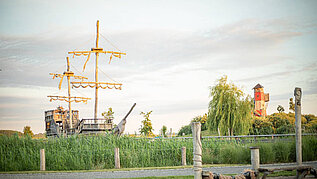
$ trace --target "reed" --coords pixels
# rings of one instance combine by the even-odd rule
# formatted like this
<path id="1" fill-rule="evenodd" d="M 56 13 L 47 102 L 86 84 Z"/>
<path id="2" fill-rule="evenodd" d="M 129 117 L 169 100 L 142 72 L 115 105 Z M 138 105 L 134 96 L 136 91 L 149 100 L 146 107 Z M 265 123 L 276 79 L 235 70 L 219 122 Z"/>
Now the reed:
<path id="1" fill-rule="evenodd" d="M 181 148 L 186 146 L 186 158 L 188 165 L 192 165 L 193 151 L 192 139 L 150 139 L 142 138 L 138 139 L 131 137 L 117 137 L 110 135 L 101 135 L 99 136 L 75 136 L 64 138 L 34 139 L 29 137 L 7 136 L 0 136 L 0 171 L 22 171 L 39 170 L 40 149 L 44 148 L 46 155 L 46 170 L 82 170 L 99 169 L 114 168 L 114 147 L 120 148 L 121 168 L 149 167 L 172 166 L 181 165 Z M 203 154 L 202 158 L 204 164 L 215 164 L 219 163 L 228 164 L 234 163 L 245 164 L 250 164 L 250 152 L 249 147 L 256 145 L 261 146 L 260 151 L 261 163 L 294 162 L 295 156 L 294 152 L 295 142 L 291 140 L 287 142 L 283 141 L 277 141 L 270 143 L 241 143 L 234 140 L 202 139 L 203 149 Z M 303 142 L 303 161 L 317 160 L 317 137 L 304 137 Z"/>

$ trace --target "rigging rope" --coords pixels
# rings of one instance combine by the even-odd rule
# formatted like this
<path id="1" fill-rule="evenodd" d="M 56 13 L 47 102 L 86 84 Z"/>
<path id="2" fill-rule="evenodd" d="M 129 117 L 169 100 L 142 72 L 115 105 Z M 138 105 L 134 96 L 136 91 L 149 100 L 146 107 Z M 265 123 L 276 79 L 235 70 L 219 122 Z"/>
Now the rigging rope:
<path id="1" fill-rule="evenodd" d="M 77 92 L 86 97 L 89 97 L 83 93 L 82 93 L 76 89 L 74 88 L 72 88 L 73 90 Z"/>
<path id="2" fill-rule="evenodd" d="M 111 45 L 115 48 L 121 52 L 122 51 L 109 40 L 103 35 L 100 33 L 99 33 L 101 36 L 102 37 Z"/>
<path id="3" fill-rule="evenodd" d="M 115 82 L 119 83 L 119 82 L 113 79 L 102 70 L 100 69 L 102 68 L 98 68 L 103 74 L 111 80 Z"/>

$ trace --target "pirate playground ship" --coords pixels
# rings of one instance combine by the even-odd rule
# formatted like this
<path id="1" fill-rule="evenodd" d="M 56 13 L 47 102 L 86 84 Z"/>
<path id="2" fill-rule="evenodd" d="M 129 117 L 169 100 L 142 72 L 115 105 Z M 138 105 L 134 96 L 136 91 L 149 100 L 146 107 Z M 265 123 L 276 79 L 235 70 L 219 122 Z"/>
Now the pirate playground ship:
<path id="1" fill-rule="evenodd" d="M 102 133 L 106 131 L 113 131 L 113 133 L 117 135 L 121 135 L 124 131 L 126 119 L 136 105 L 135 103 L 127 114 L 118 125 L 114 129 L 113 124 L 113 118 L 110 117 L 106 118 L 97 118 L 98 106 L 98 92 L 99 88 L 104 89 L 114 89 L 121 90 L 122 84 L 118 83 L 98 82 L 98 64 L 99 54 L 110 54 L 110 63 L 113 57 L 121 58 L 121 55 L 126 55 L 126 53 L 111 51 L 107 51 L 102 48 L 98 47 L 99 37 L 99 21 L 97 21 L 96 47 L 91 49 L 90 51 L 72 51 L 67 53 L 73 55 L 73 57 L 82 55 L 87 56 L 86 62 L 84 63 L 83 70 L 84 71 L 87 63 L 90 59 L 91 53 L 95 53 L 95 82 L 85 81 L 89 79 L 87 77 L 75 75 L 70 69 L 70 64 L 68 56 L 67 59 L 67 70 L 62 74 L 49 73 L 55 78 L 61 78 L 59 85 L 60 90 L 64 77 L 67 77 L 68 96 L 57 96 L 49 95 L 50 101 L 64 101 L 68 103 L 68 109 L 64 109 L 63 107 L 57 107 L 57 109 L 45 111 L 45 128 L 47 136 L 59 136 L 64 135 L 64 136 L 84 133 L 89 134 Z M 95 95 L 94 118 L 88 119 L 79 119 L 79 110 L 72 110 L 72 102 L 78 103 L 82 102 L 87 104 L 87 101 L 92 98 L 72 96 L 71 93 L 71 85 L 73 89 L 74 88 L 85 88 L 89 87 L 95 89 Z M 72 81 L 71 79 L 74 79 L 78 81 Z"/>

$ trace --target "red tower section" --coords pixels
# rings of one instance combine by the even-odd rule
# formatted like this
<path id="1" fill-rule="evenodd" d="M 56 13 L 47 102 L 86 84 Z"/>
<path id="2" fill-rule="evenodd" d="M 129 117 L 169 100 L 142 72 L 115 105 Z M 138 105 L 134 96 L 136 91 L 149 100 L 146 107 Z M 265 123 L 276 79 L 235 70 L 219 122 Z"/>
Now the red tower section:
<path id="1" fill-rule="evenodd" d="M 266 103 L 264 103 L 269 101 L 269 95 L 267 92 L 265 95 L 264 91 L 264 87 L 262 85 L 258 84 L 253 88 L 254 90 L 254 102 L 255 104 L 254 115 L 259 116 L 259 117 L 266 116 Z"/>

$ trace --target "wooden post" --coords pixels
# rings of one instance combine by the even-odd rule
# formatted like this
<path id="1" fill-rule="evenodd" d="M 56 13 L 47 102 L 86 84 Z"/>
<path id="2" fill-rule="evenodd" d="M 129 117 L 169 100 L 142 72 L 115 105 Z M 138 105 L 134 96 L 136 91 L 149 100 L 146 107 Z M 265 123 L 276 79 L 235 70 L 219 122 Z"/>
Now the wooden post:
<path id="1" fill-rule="evenodd" d="M 202 179 L 202 151 L 201 134 L 201 126 L 200 122 L 193 122 L 192 125 L 193 144 L 193 160 L 194 174 L 194 178 L 197 179 Z"/>
<path id="2" fill-rule="evenodd" d="M 45 150 L 44 149 L 40 149 L 40 169 L 41 171 L 45 171 L 46 170 L 45 167 Z"/>
<path id="3" fill-rule="evenodd" d="M 295 123 L 296 129 L 295 127 L 296 133 L 296 160 L 298 165 L 302 165 L 302 148 L 301 131 L 301 99 L 302 93 L 301 88 L 296 87 L 294 91 L 295 101 Z"/>
<path id="4" fill-rule="evenodd" d="M 259 148 L 260 147 L 250 147 L 251 151 L 251 160 L 252 170 L 255 170 L 253 171 L 258 172 L 258 170 L 260 163 Z"/>
<path id="5" fill-rule="evenodd" d="M 172 136 L 172 128 L 170 128 L 170 139 Z"/>
<path id="6" fill-rule="evenodd" d="M 114 155 L 115 159 L 115 167 L 116 169 L 120 169 L 120 161 L 119 148 L 115 148 L 115 157 Z"/>
<path id="7" fill-rule="evenodd" d="M 182 147 L 181 151 L 182 161 L 182 166 L 186 166 L 187 165 L 186 162 L 186 147 Z"/>

